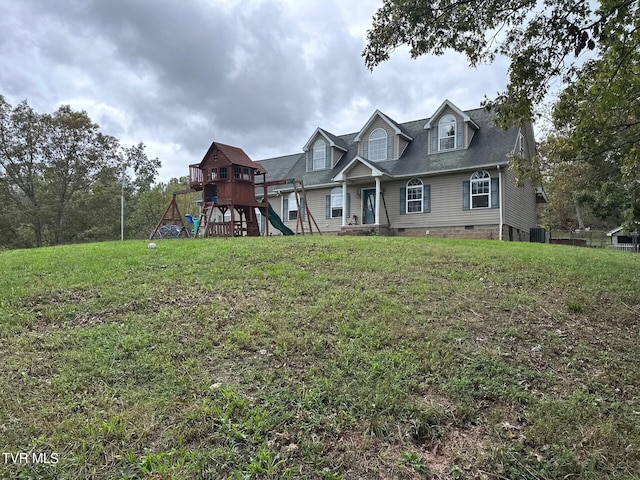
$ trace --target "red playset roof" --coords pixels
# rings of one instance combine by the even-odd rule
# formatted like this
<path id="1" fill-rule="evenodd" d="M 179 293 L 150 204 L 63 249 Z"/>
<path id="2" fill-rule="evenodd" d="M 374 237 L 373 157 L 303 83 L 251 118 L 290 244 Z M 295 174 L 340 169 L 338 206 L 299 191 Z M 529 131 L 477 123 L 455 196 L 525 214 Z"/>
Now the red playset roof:
<path id="1" fill-rule="evenodd" d="M 199 165 L 202 167 L 203 164 L 213 152 L 215 147 L 220 152 L 233 164 L 252 168 L 262 173 L 266 173 L 266 170 L 260 163 L 252 161 L 246 153 L 240 148 L 216 142 L 213 142 L 205 155 Z"/>

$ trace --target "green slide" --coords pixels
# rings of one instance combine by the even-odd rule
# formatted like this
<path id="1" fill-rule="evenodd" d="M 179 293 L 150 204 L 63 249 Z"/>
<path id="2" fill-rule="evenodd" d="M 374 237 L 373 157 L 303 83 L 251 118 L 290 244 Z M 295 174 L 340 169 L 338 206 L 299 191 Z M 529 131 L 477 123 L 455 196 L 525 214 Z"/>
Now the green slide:
<path id="1" fill-rule="evenodd" d="M 273 227 L 283 233 L 283 235 L 295 235 L 294 232 L 285 225 L 272 207 L 270 203 L 268 205 L 268 216 L 269 220 Z M 262 215 L 266 215 L 265 214 L 264 208 L 260 208 Z"/>

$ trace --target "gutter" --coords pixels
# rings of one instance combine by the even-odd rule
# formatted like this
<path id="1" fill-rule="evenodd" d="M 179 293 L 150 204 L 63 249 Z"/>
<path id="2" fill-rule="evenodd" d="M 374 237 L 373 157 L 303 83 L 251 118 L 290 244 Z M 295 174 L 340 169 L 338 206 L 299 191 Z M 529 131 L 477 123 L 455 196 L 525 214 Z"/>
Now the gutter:
<path id="1" fill-rule="evenodd" d="M 500 220 L 499 225 L 499 240 L 502 241 L 503 239 L 503 226 L 504 222 L 503 215 L 503 184 L 502 171 L 499 164 L 495 167 L 497 167 L 499 175 L 499 216 Z"/>

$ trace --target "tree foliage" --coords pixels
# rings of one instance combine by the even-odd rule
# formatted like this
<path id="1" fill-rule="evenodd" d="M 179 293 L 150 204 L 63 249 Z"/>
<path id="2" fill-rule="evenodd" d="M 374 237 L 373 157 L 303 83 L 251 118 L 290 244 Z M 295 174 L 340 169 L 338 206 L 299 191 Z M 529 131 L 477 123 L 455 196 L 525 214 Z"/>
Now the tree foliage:
<path id="1" fill-rule="evenodd" d="M 441 55 L 449 49 L 465 54 L 472 66 L 491 61 L 500 55 L 510 58 L 509 80 L 506 90 L 484 103 L 487 108 L 495 108 L 498 124 L 504 127 L 533 120 L 553 81 L 560 80 L 566 87 L 554 108 L 553 117 L 554 130 L 545 141 L 552 201 L 558 203 L 550 208 L 559 224 L 569 223 L 569 211 L 576 207 L 586 207 L 594 216 L 612 223 L 623 220 L 629 230 L 640 228 L 640 4 L 637 0 L 470 0 L 435 0 L 430 2 L 417 0 L 385 0 L 375 16 L 367 37 L 368 43 L 363 53 L 367 66 L 371 68 L 388 59 L 392 49 L 408 44 L 412 57 L 428 54 Z M 512 160 L 512 166 L 520 177 L 538 178 L 537 164 Z M 575 60 L 586 51 L 590 51 L 587 61 L 580 67 Z"/>
<path id="2" fill-rule="evenodd" d="M 589 0 L 435 0 L 384 0 L 383 5 L 374 16 L 372 28 L 367 32 L 367 45 L 363 53 L 366 65 L 371 68 L 388 59 L 392 51 L 402 45 L 408 45 L 412 58 L 427 54 L 442 55 L 449 49 L 464 54 L 472 66 L 492 62 L 498 55 L 508 57 L 510 61 L 508 87 L 497 98 L 487 101 L 487 106 L 495 107 L 499 123 L 504 127 L 532 120 L 535 108 L 547 94 L 552 78 L 570 81 L 577 75 L 573 59 L 586 50 L 604 49 L 612 36 L 627 37 L 632 34 L 630 26 L 638 19 L 638 0 L 602 0 L 595 10 Z M 635 45 L 630 41 L 626 49 L 633 49 Z"/>
<path id="3" fill-rule="evenodd" d="M 555 164 L 580 165 L 583 172 L 581 181 L 574 184 L 579 203 L 591 207 L 599 218 L 610 218 L 623 221 L 628 230 L 635 231 L 640 227 L 640 16 L 636 16 L 633 23 L 609 38 L 600 58 L 588 62 L 579 70 L 579 77 L 562 92 L 554 108 L 553 119 L 557 132 L 549 137 L 551 159 Z"/>
<path id="4" fill-rule="evenodd" d="M 74 111 L 68 106 L 62 106 L 52 114 L 38 114 L 24 101 L 13 107 L 0 95 L 0 201 L 3 205 L 0 223 L 3 233 L 0 239 L 0 247 L 23 247 L 49 245 L 81 241 L 115 239 L 119 231 L 119 208 L 122 179 L 128 179 L 130 183 L 125 193 L 131 202 L 151 187 L 160 165 L 159 159 L 148 159 L 143 143 L 127 148 L 121 147 L 117 139 L 102 133 L 99 128 L 84 111 Z"/>

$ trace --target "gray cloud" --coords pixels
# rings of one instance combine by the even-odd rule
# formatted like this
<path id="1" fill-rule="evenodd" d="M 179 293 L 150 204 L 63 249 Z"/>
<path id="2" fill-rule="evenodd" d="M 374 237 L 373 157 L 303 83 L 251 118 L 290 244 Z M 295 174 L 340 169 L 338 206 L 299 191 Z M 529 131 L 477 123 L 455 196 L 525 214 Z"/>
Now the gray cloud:
<path id="1" fill-rule="evenodd" d="M 152 155 L 158 155 L 163 163 L 162 177 L 184 175 L 188 163 L 199 161 L 213 139 L 241 146 L 254 158 L 298 152 L 318 125 L 337 134 L 358 130 L 377 107 L 402 121 L 428 116 L 447 97 L 464 108 L 476 107 L 485 94 L 493 95 L 507 82 L 504 73 L 470 71 L 459 57 L 411 60 L 402 51 L 372 73 L 367 71 L 360 55 L 365 43 L 360 25 L 367 25 L 379 2 L 375 0 L 352 1 L 347 9 L 339 0 L 296 2 L 275 0 L 223 3 L 217 1 L 137 0 L 27 0 L 3 5 L 8 14 L 0 17 L 0 92 L 14 104 L 26 98 L 37 111 L 53 111 L 61 103 L 70 103 L 73 108 L 87 110 L 106 132 L 115 135 L 125 143 L 146 142 Z"/>

